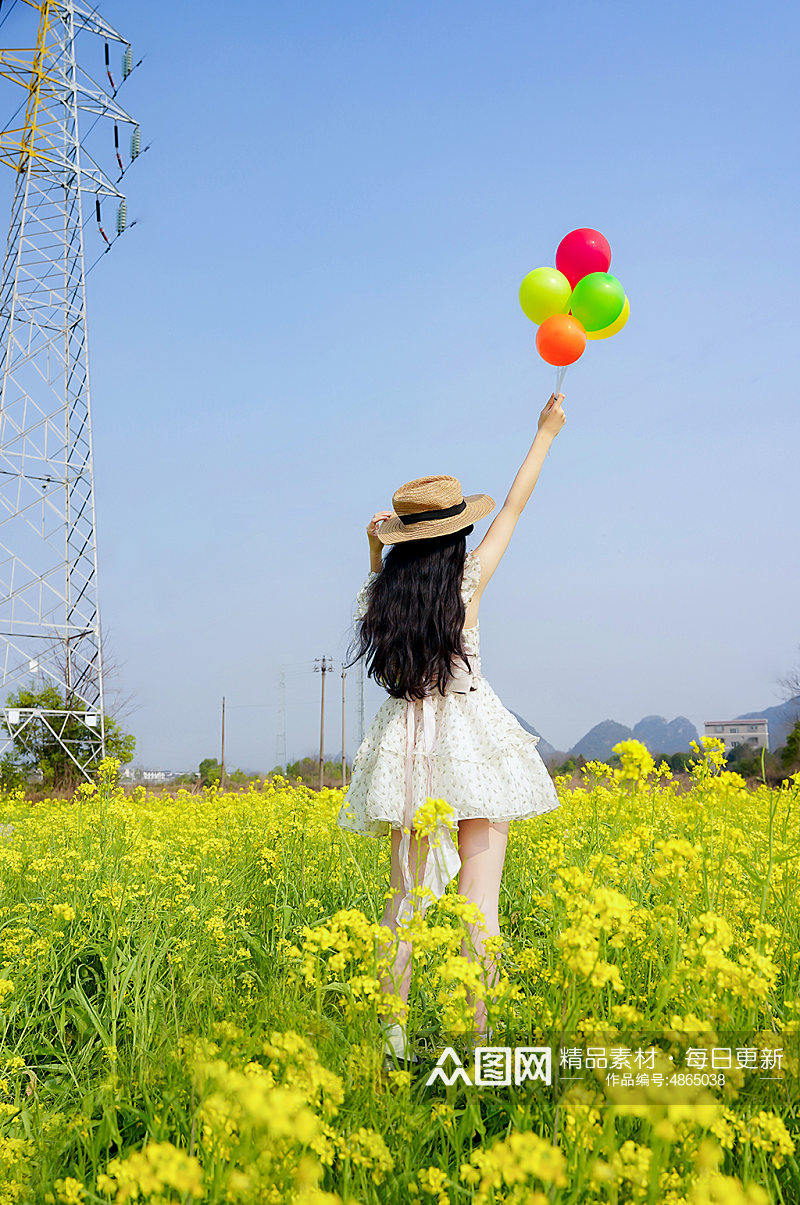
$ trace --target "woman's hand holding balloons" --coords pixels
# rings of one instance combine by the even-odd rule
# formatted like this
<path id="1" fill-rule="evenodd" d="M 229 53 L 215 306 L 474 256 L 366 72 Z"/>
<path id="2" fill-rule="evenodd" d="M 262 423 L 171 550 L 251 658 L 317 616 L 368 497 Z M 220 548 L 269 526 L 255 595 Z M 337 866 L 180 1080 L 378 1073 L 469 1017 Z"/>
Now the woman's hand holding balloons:
<path id="1" fill-rule="evenodd" d="M 564 395 L 559 392 L 558 396 L 552 395 L 542 410 L 538 420 L 538 432 L 542 432 L 552 439 L 556 436 L 566 422 L 566 418 L 561 407 Z"/>

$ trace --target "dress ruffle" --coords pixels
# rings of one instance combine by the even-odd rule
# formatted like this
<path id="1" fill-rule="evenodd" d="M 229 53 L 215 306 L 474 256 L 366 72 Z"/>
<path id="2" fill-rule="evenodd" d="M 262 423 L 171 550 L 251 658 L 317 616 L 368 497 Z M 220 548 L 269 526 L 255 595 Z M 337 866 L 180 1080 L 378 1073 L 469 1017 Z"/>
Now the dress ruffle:
<path id="1" fill-rule="evenodd" d="M 470 695 L 435 696 L 437 740 L 432 757 L 431 796 L 444 799 L 453 809 L 455 819 L 482 817 L 497 821 L 524 819 L 559 808 L 560 804 L 554 783 L 536 748 L 539 738 L 527 732 L 504 706 L 485 678 L 478 678 Z M 387 834 L 392 827 L 401 827 L 404 807 L 406 701 L 389 697 L 381 704 L 357 753 L 353 767 L 353 776 L 337 820 L 341 827 L 375 837 Z M 428 798 L 428 759 L 419 747 L 413 757 L 412 788 L 415 812 Z"/>

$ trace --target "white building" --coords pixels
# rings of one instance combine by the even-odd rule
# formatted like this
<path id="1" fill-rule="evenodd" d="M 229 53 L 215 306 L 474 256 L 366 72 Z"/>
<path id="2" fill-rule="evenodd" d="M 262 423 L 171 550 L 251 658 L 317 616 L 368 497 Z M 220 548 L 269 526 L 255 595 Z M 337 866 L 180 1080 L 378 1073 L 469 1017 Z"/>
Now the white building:
<path id="1" fill-rule="evenodd" d="M 768 748 L 768 721 L 765 717 L 756 719 L 704 722 L 705 736 L 721 738 L 725 744 L 725 753 L 729 752 L 737 745 L 750 745 L 756 748 Z"/>

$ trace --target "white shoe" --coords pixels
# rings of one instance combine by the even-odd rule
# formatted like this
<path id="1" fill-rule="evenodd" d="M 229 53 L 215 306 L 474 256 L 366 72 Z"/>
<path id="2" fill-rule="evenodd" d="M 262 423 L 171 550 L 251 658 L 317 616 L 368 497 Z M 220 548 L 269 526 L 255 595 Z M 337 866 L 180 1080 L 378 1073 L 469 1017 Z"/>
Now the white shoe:
<path id="1" fill-rule="evenodd" d="M 411 1064 L 420 1062 L 418 1057 L 411 1052 L 405 1028 L 399 1022 L 388 1025 L 381 1023 L 381 1027 L 384 1037 L 382 1050 L 385 1065 L 393 1067 L 396 1063 Z"/>

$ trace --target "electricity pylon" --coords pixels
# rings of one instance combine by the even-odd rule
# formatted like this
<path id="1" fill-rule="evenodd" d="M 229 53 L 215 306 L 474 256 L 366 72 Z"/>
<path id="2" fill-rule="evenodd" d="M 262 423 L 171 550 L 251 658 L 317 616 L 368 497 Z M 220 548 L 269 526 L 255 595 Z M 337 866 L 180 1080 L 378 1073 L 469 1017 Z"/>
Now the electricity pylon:
<path id="1" fill-rule="evenodd" d="M 97 12 L 79 0 L 25 0 L 39 15 L 37 45 L 29 50 L 0 50 L 0 74 L 26 89 L 24 125 L 0 135 L 0 160 L 16 172 L 10 228 L 0 287 L 0 687 L 5 705 L 9 688 L 54 686 L 65 701 L 65 709 L 3 707 L 5 730 L 33 740 L 37 725 L 46 728 L 85 777 L 105 752 L 106 734 L 100 618 L 97 591 L 97 564 L 85 285 L 83 192 L 93 192 L 97 224 L 107 249 L 111 242 L 102 227 L 101 199 L 114 198 L 117 203 L 116 235 L 126 229 L 125 195 L 89 154 L 81 139 L 81 114 L 113 122 L 119 179 L 126 169 L 119 152 L 119 123 L 132 126 L 131 160 L 141 151 L 138 125 L 119 105 L 109 63 L 109 42 L 123 45 L 122 79 L 132 72 L 131 46 Z M 76 60 L 76 37 L 83 32 L 105 40 L 105 64 L 110 90 L 94 81 Z"/>

